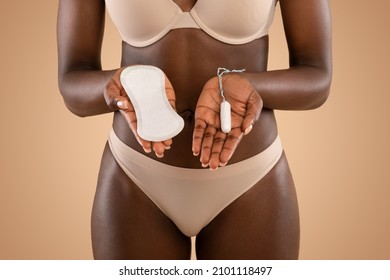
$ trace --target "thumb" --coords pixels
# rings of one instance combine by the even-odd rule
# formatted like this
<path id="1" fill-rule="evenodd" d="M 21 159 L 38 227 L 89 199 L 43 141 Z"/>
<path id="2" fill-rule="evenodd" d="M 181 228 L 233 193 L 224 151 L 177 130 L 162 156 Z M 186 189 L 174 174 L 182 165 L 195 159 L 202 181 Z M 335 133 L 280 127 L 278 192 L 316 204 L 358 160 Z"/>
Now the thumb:
<path id="1" fill-rule="evenodd" d="M 254 122 L 259 118 L 261 111 L 263 103 L 261 98 L 260 98 L 258 94 L 256 94 L 255 97 L 250 98 L 247 107 L 241 129 L 244 134 L 245 135 L 249 133 L 252 130 Z"/>
<path id="2" fill-rule="evenodd" d="M 125 110 L 129 109 L 129 104 L 128 100 L 124 97 L 123 96 L 119 96 L 115 98 L 115 104 L 117 108 L 121 110 Z"/>

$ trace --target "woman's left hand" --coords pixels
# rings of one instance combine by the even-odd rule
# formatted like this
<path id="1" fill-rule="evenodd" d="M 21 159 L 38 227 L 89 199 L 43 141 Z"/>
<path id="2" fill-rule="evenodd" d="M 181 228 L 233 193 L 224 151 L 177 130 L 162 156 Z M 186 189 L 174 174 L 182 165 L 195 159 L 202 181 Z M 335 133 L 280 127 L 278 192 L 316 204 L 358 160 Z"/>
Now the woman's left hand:
<path id="1" fill-rule="evenodd" d="M 220 106 L 222 101 L 222 97 L 220 93 L 219 80 L 217 76 L 209 80 L 205 85 L 198 100 L 195 113 L 195 126 L 193 136 L 192 152 L 196 156 L 200 154 L 200 160 L 203 167 L 209 166 L 213 170 L 225 165 L 232 156 L 243 135 L 249 133 L 253 126 L 253 124 L 258 118 L 262 109 L 262 99 L 258 93 L 247 79 L 237 74 L 227 74 L 222 77 L 222 81 L 225 99 L 231 104 L 231 131 L 227 134 L 221 131 L 220 110 Z"/>

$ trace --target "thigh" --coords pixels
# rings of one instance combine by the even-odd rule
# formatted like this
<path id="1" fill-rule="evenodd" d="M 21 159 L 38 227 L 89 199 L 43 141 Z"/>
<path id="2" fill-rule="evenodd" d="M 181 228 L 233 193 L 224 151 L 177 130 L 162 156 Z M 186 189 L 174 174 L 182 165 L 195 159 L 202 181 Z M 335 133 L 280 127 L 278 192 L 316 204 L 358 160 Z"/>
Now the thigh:
<path id="1" fill-rule="evenodd" d="M 190 259 L 191 244 L 190 238 L 182 234 L 177 228 L 160 210 L 127 176 L 117 164 L 108 146 L 106 146 L 103 156 L 93 208 L 92 215 L 92 246 L 95 259 Z"/>
<path id="2" fill-rule="evenodd" d="M 208 225 L 201 231 L 196 240 L 197 259 L 297 259 L 299 248 L 299 219 L 297 199 L 293 181 L 284 153 L 282 158 L 272 170 L 259 182 L 227 207 Z"/>

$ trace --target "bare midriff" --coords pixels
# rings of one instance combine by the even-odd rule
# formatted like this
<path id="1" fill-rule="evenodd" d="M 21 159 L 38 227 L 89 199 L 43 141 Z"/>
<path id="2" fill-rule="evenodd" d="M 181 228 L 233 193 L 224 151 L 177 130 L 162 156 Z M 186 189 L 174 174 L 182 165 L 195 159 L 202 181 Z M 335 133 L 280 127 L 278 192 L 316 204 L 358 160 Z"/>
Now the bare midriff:
<path id="1" fill-rule="evenodd" d="M 268 36 L 263 37 L 246 44 L 238 45 L 231 45 L 216 40 L 200 30 L 188 28 L 171 30 L 167 35 L 157 42 L 149 46 L 140 48 L 133 47 L 124 42 L 122 46 L 122 67 L 136 64 L 147 65 L 153 65 L 163 70 L 171 82 L 175 91 L 177 112 L 183 117 L 185 124 L 183 131 L 173 139 L 171 149 L 166 151 L 163 158 L 158 158 L 152 153 L 146 155 L 159 161 L 175 166 L 191 168 L 201 168 L 199 157 L 195 157 L 192 153 L 192 137 L 194 126 L 194 114 L 198 98 L 206 82 L 217 74 L 218 67 L 224 67 L 230 69 L 244 69 L 248 72 L 262 72 L 267 70 L 268 46 Z M 254 123 L 252 131 L 242 139 L 229 163 L 233 163 L 244 160 L 261 152 L 273 142 L 277 134 L 277 128 L 273 110 L 263 108 L 259 119 Z M 113 127 L 119 138 L 128 145 L 139 152 L 144 153 L 141 147 L 133 135 L 121 114 L 117 112 L 114 118 Z"/>

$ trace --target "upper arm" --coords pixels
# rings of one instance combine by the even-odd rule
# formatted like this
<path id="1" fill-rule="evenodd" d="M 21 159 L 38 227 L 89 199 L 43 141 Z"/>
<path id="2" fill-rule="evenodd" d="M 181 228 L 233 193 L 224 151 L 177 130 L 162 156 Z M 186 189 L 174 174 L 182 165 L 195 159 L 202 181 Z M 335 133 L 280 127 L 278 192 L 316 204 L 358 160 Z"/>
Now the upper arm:
<path id="1" fill-rule="evenodd" d="M 57 39 L 58 51 L 59 73 L 61 75 L 73 70 L 88 69 L 101 69 L 101 62 L 100 58 L 104 27 L 105 4 L 104 0 L 59 0 L 58 16 L 57 23 Z"/>
<path id="2" fill-rule="evenodd" d="M 330 73 L 332 68 L 331 47 L 331 24 L 329 3 L 328 0 L 279 0 L 282 14 L 283 21 L 289 52 L 291 66 L 302 65 L 317 67 L 322 69 Z"/>

